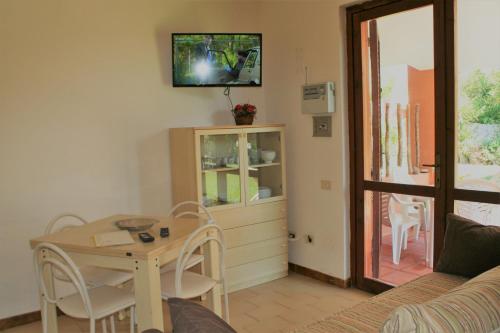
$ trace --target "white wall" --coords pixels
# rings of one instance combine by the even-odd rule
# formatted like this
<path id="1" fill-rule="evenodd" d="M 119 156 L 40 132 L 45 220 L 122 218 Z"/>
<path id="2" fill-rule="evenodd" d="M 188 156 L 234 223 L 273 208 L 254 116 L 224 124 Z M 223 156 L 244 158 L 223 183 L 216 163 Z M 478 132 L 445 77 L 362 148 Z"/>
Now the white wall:
<path id="1" fill-rule="evenodd" d="M 206 31 L 237 32 L 259 30 L 254 22 L 259 10 L 256 4 L 220 2 L 191 4 L 187 1 L 88 0 L 84 1 L 32 0 L 1 0 L 0 5 L 0 248 L 2 266 L 0 277 L 0 319 L 39 308 L 28 240 L 41 234 L 48 219 L 64 211 L 76 212 L 89 220 L 117 213 L 165 214 L 170 206 L 170 186 L 169 153 L 167 129 L 171 127 L 232 123 L 222 88 L 171 88 L 170 32 Z M 259 123 L 266 120 L 263 88 L 241 88 L 234 90 L 234 101 L 251 101 L 259 107 Z"/>
<path id="2" fill-rule="evenodd" d="M 382 68 L 397 65 L 409 65 L 420 70 L 430 69 L 434 68 L 434 54 L 433 50 L 434 46 L 433 29 L 433 6 L 427 6 L 411 10 L 382 17 L 377 19 L 377 25 L 380 42 L 380 60 Z"/>
<path id="3" fill-rule="evenodd" d="M 338 6 L 347 0 L 315 1 L 258 1 L 108 0 L 68 1 L 4 0 L 0 2 L 0 211 L 1 220 L 0 247 L 3 268 L 0 277 L 0 318 L 36 310 L 38 305 L 28 240 L 39 235 L 50 218 L 63 211 L 72 211 L 91 219 L 117 213 L 164 214 L 170 206 L 170 177 L 167 129 L 171 127 L 231 123 L 222 89 L 171 88 L 170 68 L 170 33 L 187 31 L 264 32 L 263 87 L 234 89 L 234 100 L 251 101 L 259 107 L 259 122 L 281 122 L 287 125 L 289 219 L 290 229 L 300 235 L 310 233 L 315 237 L 313 246 L 299 241 L 290 246 L 290 261 L 343 279 L 349 276 L 347 128 L 343 17 Z M 333 138 L 312 138 L 312 118 L 300 113 L 300 87 L 304 83 L 304 65 L 309 67 L 309 82 L 334 80 L 337 88 L 337 110 L 333 117 Z M 320 179 L 332 180 L 332 191 L 320 190 Z"/>
<path id="4" fill-rule="evenodd" d="M 347 148 L 347 123 L 344 46 L 344 12 L 340 11 L 339 4 L 349 1 L 279 1 L 262 4 L 262 21 L 267 43 L 265 51 L 266 63 L 264 74 L 266 78 L 265 100 L 269 120 L 273 122 L 282 122 L 286 124 L 289 210 L 289 229 L 297 234 L 300 240 L 290 244 L 290 256 L 289 261 L 339 278 L 345 279 L 349 277 L 349 244 Z M 312 116 L 301 114 L 301 86 L 305 80 L 305 66 L 308 66 L 308 82 L 334 81 L 336 85 L 337 111 L 333 114 L 332 127 L 333 136 L 329 138 L 312 138 Z M 332 191 L 327 191 L 320 189 L 320 180 L 332 180 Z M 313 235 L 313 245 L 309 244 L 302 238 L 307 234 Z"/>

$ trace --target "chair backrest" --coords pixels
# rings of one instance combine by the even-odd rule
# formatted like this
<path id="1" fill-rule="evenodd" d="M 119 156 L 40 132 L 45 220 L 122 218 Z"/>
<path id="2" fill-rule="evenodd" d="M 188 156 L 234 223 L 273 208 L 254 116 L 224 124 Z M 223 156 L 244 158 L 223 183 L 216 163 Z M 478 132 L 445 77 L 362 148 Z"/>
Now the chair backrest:
<path id="1" fill-rule="evenodd" d="M 392 193 L 389 199 L 388 208 L 389 218 L 391 222 L 398 218 L 402 220 L 400 221 L 403 223 L 407 222 L 408 218 L 408 207 L 407 204 L 411 203 L 408 201 L 406 196 Z"/>
<path id="2" fill-rule="evenodd" d="M 64 213 L 55 217 L 51 220 L 48 223 L 44 232 L 44 236 L 52 233 L 56 231 L 60 231 L 69 228 L 88 223 L 86 220 L 79 216 L 75 214 L 71 213 Z M 66 218 L 72 218 L 72 220 L 77 223 L 69 225 L 67 224 L 59 228 L 56 228 L 57 223 L 61 221 Z"/>
<path id="3" fill-rule="evenodd" d="M 184 216 L 192 216 L 200 218 L 206 218 L 199 212 L 200 210 L 207 215 L 207 224 L 215 223 L 215 220 L 212 215 L 206 207 L 200 203 L 195 201 L 185 201 L 177 204 L 170 210 L 169 215 L 177 218 Z M 195 211 L 191 210 L 184 210 L 178 213 L 175 212 L 190 206 L 194 206 L 197 208 Z"/>
<path id="4" fill-rule="evenodd" d="M 222 229 L 217 225 L 213 223 L 204 225 L 195 230 L 184 243 L 177 260 L 175 276 L 175 290 L 176 296 L 180 296 L 182 293 L 182 276 L 189 261 L 189 260 L 196 250 L 200 248 L 204 245 L 211 242 L 215 243 L 217 246 L 219 254 L 219 283 L 222 283 L 225 301 L 224 305 L 225 311 L 224 319 L 229 323 L 228 295 L 225 277 L 225 246 Z"/>
<path id="5" fill-rule="evenodd" d="M 93 318 L 93 314 L 90 300 L 85 282 L 79 270 L 71 258 L 60 248 L 53 244 L 47 243 L 41 243 L 35 247 L 33 256 L 36 278 L 40 292 L 43 298 L 44 304 L 49 303 L 57 303 L 58 299 L 57 294 L 50 295 L 46 284 L 47 282 L 44 277 L 44 272 L 49 271 L 51 281 L 54 277 L 52 273 L 55 270 L 65 275 L 67 280 L 71 282 L 81 296 L 85 308 L 90 318 Z"/>

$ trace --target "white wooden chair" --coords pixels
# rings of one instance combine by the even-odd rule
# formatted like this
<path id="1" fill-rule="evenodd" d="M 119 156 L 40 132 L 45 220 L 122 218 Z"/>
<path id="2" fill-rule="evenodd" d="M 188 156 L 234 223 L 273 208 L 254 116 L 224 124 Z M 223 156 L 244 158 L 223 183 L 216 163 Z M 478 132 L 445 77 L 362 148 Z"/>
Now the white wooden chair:
<path id="1" fill-rule="evenodd" d="M 131 313 L 130 320 L 130 332 L 134 333 L 135 329 L 134 315 L 135 303 L 134 295 L 130 291 L 110 286 L 104 286 L 88 289 L 85 281 L 78 268 L 69 256 L 61 248 L 49 243 L 41 243 L 34 250 L 34 262 L 36 277 L 42 300 L 41 308 L 43 333 L 48 333 L 47 316 L 47 307 L 49 303 L 54 304 L 64 313 L 69 316 L 82 319 L 89 319 L 90 323 L 90 333 L 96 333 L 96 321 L 101 320 L 102 326 L 102 332 L 107 332 L 107 323 L 106 318 L 110 318 L 111 332 L 115 333 L 114 314 L 123 310 L 130 309 Z M 46 277 L 44 277 L 44 272 L 49 272 L 49 280 L 54 277 L 52 273 L 56 270 L 67 276 L 66 277 L 76 289 L 77 293 L 62 297 L 57 297 L 57 290 L 53 296 L 48 293 Z"/>
<path id="2" fill-rule="evenodd" d="M 114 286 L 118 286 L 132 279 L 133 277 L 133 273 L 121 271 L 118 270 L 108 269 L 92 266 L 84 266 L 79 268 L 80 271 L 83 277 L 89 287 L 96 287 L 104 285 Z M 89 223 L 84 219 L 76 214 L 68 213 L 64 213 L 53 218 L 48 224 L 45 230 L 44 234 L 47 235 L 57 231 L 61 231 L 69 228 L 73 228 L 80 225 Z M 65 274 L 61 274 L 60 270 L 54 270 L 54 277 L 58 280 L 66 282 L 70 282 Z M 58 228 L 56 227 L 65 220 L 70 220 L 67 218 L 71 218 L 72 223 L 66 223 Z"/>
<path id="3" fill-rule="evenodd" d="M 185 242 L 180 252 L 176 265 L 176 270 L 165 273 L 161 275 L 161 282 L 162 298 L 166 300 L 173 297 L 188 299 L 202 296 L 214 288 L 218 288 L 218 284 L 222 284 L 224 296 L 224 320 L 229 323 L 229 313 L 228 296 L 225 278 L 225 268 L 224 264 L 225 252 L 225 247 L 222 229 L 218 226 L 214 224 L 207 224 L 196 229 Z M 213 241 L 217 246 L 219 251 L 220 264 L 219 279 L 217 280 L 212 277 L 188 271 L 185 270 L 194 252 L 205 244 L 208 244 Z"/>
<path id="4" fill-rule="evenodd" d="M 427 234 L 426 230 L 428 225 L 428 216 L 424 202 L 420 202 L 411 200 L 411 197 L 395 194 L 391 194 L 388 205 L 389 219 L 391 226 L 393 263 L 399 265 L 402 248 L 407 250 L 408 234 L 409 229 L 416 227 L 415 238 L 418 241 L 421 225 L 424 225 L 424 236 L 425 248 L 427 248 Z"/>
<path id="5" fill-rule="evenodd" d="M 195 217 L 205 219 L 207 224 L 211 224 L 215 223 L 213 216 L 205 206 L 195 201 L 184 201 L 174 206 L 170 211 L 168 216 L 175 218 L 185 217 L 183 216 Z M 203 254 L 196 254 L 196 253 L 191 256 L 190 261 L 186 265 L 185 269 L 191 268 L 203 262 L 204 258 Z M 176 267 L 176 261 L 172 261 L 164 265 L 160 268 L 160 273 L 165 273 L 171 271 L 175 271 Z M 191 207 L 195 207 L 196 210 L 185 210 Z M 201 209 L 203 213 L 199 213 Z M 202 215 L 206 213 L 206 216 Z"/>

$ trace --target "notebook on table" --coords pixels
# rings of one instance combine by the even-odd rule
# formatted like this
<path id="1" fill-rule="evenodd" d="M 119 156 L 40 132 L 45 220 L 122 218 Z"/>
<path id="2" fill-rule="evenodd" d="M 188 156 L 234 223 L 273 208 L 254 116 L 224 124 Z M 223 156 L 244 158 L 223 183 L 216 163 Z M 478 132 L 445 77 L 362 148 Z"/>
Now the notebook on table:
<path id="1" fill-rule="evenodd" d="M 128 231 L 122 230 L 123 231 L 118 231 L 102 233 L 94 235 L 94 240 L 96 247 L 114 246 L 119 245 L 124 245 L 131 244 L 135 243 L 134 239 L 133 239 Z"/>

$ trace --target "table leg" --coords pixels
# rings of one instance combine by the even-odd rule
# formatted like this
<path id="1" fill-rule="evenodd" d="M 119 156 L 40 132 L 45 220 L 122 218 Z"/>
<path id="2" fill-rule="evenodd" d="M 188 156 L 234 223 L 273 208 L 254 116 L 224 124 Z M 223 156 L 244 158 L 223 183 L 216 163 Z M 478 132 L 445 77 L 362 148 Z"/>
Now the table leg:
<path id="1" fill-rule="evenodd" d="M 220 280 L 220 267 L 219 269 L 220 262 L 219 253 L 219 249 L 216 243 L 212 241 L 209 243 L 208 250 L 209 261 L 207 266 L 209 266 L 204 268 L 208 270 L 208 275 L 216 280 Z M 209 305 L 213 312 L 222 317 L 221 291 L 221 285 L 216 285 L 208 294 L 208 299 Z"/>
<path id="2" fill-rule="evenodd" d="M 54 333 L 58 333 L 57 316 L 57 308 L 55 304 L 46 302 L 45 305 L 45 309 L 44 311 L 43 299 L 41 294 L 40 296 L 42 311 L 42 317 L 45 311 L 45 317 L 41 319 L 46 321 L 46 323 L 41 323 L 47 328 L 47 332 Z M 54 299 L 55 297 L 55 291 L 54 280 L 52 270 L 50 266 L 46 265 L 43 271 L 43 278 L 45 282 L 46 287 L 49 298 Z"/>
<path id="3" fill-rule="evenodd" d="M 157 329 L 163 332 L 164 328 L 162 307 L 161 290 L 159 264 L 158 258 L 147 260 L 135 260 L 134 281 L 134 285 L 135 291 L 138 332 L 142 332 L 148 329 Z"/>

